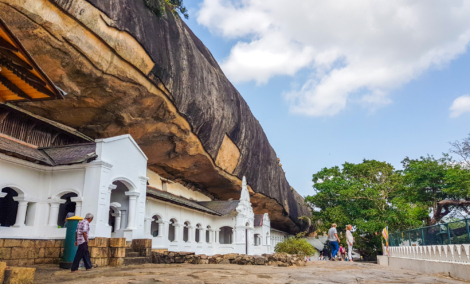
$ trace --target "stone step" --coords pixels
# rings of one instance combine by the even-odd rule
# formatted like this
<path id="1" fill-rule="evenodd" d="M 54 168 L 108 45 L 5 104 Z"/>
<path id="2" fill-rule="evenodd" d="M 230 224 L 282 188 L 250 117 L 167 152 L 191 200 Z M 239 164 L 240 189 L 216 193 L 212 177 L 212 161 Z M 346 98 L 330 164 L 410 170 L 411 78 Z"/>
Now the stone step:
<path id="1" fill-rule="evenodd" d="M 139 257 L 141 256 L 139 252 L 126 252 L 126 257 Z"/>
<path id="2" fill-rule="evenodd" d="M 151 258 L 147 257 L 125 257 L 124 260 L 124 265 L 136 265 L 148 263 L 151 263 Z"/>

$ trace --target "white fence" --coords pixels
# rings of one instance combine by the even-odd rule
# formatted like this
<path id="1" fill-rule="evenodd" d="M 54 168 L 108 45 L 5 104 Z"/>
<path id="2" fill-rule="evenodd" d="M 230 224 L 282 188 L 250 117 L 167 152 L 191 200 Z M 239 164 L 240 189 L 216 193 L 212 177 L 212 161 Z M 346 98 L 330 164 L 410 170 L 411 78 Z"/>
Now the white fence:
<path id="1" fill-rule="evenodd" d="M 393 247 L 389 247 L 390 256 L 394 257 L 412 259 L 418 259 L 431 261 L 444 262 L 448 262 L 464 264 L 470 264 L 470 244 L 453 244 L 449 245 L 441 245 L 419 246 L 411 246 Z"/>

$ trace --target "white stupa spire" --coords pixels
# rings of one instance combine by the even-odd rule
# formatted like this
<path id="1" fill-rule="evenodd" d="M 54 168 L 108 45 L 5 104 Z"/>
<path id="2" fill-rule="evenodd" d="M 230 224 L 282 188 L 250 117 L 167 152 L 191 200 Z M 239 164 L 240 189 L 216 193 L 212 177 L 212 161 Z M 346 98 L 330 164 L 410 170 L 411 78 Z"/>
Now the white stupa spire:
<path id="1" fill-rule="evenodd" d="M 247 186 L 246 178 L 247 177 L 243 176 L 242 183 L 242 189 L 241 194 L 240 201 L 244 200 L 249 202 L 250 201 L 250 197 L 249 192 Z"/>

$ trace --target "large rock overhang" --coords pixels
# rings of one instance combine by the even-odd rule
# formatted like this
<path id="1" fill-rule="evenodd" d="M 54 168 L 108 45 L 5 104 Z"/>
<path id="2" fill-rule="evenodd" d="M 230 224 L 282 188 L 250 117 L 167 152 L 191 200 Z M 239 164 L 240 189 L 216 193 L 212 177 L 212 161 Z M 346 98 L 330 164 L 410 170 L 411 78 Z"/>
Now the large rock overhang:
<path id="1" fill-rule="evenodd" d="M 241 96 L 225 76 L 209 51 L 178 16 L 168 13 L 162 18 L 158 18 L 146 8 L 144 1 L 134 0 L 0 0 L 0 16 L 10 27 L 48 76 L 60 87 L 69 93 L 65 100 L 20 104 L 25 109 L 75 128 L 94 138 L 108 137 L 130 133 L 148 157 L 149 168 L 166 178 L 178 181 L 193 189 L 207 191 L 219 199 L 240 198 L 241 178 L 246 175 L 250 190 L 255 214 L 269 213 L 274 228 L 294 233 L 299 231 L 298 217 L 312 214 L 303 199 L 288 183 L 276 155 L 260 125 Z"/>

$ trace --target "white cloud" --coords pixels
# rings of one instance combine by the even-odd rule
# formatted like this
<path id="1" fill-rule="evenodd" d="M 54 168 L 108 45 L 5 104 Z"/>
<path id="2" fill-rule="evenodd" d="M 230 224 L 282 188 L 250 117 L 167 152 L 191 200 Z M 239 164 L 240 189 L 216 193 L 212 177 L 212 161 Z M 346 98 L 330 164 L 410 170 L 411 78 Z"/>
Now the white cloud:
<path id="1" fill-rule="evenodd" d="M 451 107 L 450 108 L 450 117 L 455 118 L 463 114 L 463 113 L 470 112 L 470 95 L 463 95 L 455 99 Z"/>
<path id="2" fill-rule="evenodd" d="M 367 107 L 376 108 L 390 103 L 389 91 L 414 79 L 427 69 L 441 66 L 465 52 L 470 39 L 470 1 L 460 0 L 451 1 L 437 0 L 334 0 L 322 1 L 300 0 L 294 2 L 282 0 L 204 0 L 198 15 L 198 23 L 207 27 L 213 32 L 223 37 L 238 40 L 221 66 L 230 79 L 236 82 L 255 81 L 259 84 L 267 83 L 271 77 L 282 75 L 294 76 L 302 68 L 312 73 L 301 87 L 293 89 L 284 96 L 291 103 L 291 112 L 314 116 L 326 116 L 335 115 L 346 107 L 353 93 L 360 97 L 357 101 Z"/>

